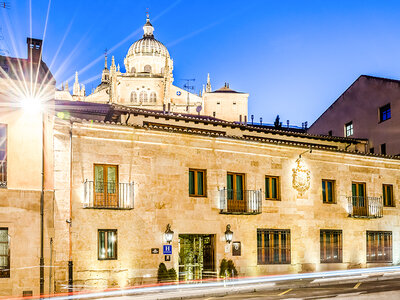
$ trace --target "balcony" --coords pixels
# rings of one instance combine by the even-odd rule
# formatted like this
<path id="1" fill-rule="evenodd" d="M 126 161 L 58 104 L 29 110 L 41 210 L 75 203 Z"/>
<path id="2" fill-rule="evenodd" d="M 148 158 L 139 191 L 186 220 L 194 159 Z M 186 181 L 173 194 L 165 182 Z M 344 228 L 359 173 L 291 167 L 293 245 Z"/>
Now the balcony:
<path id="1" fill-rule="evenodd" d="M 220 214 L 239 214 L 243 215 L 260 214 L 262 211 L 262 194 L 261 190 L 244 190 L 242 191 L 230 190 L 223 188 L 225 189 L 219 190 L 220 206 Z"/>
<path id="2" fill-rule="evenodd" d="M 358 218 L 379 218 L 383 217 L 383 203 L 381 197 L 374 197 L 352 196 L 347 197 L 348 203 L 348 207 L 349 217 Z"/>
<path id="3" fill-rule="evenodd" d="M 134 209 L 134 183 L 96 182 L 96 186 L 93 181 L 90 181 L 86 180 L 84 183 L 84 201 L 83 206 L 84 208 L 105 209 Z"/>

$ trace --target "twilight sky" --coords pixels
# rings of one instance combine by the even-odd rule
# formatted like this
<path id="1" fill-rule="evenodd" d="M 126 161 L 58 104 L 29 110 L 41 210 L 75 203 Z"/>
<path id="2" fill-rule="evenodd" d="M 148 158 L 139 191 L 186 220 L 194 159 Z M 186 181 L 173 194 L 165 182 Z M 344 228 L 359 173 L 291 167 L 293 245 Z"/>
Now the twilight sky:
<path id="1" fill-rule="evenodd" d="M 400 1 L 353 1 L 347 0 L 321 1 L 218 0 L 169 0 L 134 0 L 93 1 L 75 0 L 64 1 L 58 0 L 32 0 L 32 26 L 30 26 L 30 2 L 25 0 L 6 0 L 12 5 L 10 10 L 0 8 L 0 24 L 4 38 L 0 43 L 0 48 L 7 50 L 11 56 L 26 57 L 26 37 L 44 38 L 44 61 L 50 66 L 59 87 L 67 78 L 72 88 L 74 71 L 78 70 L 80 80 L 89 92 L 99 84 L 104 61 L 104 49 L 109 48 L 109 55 L 114 55 L 124 72 L 123 60 L 131 44 L 142 36 L 146 9 L 149 8 L 151 21 L 155 29 L 155 37 L 166 45 L 174 62 L 174 84 L 182 87 L 186 78 L 195 78 L 196 92 L 201 89 L 209 71 L 213 90 L 223 86 L 224 82 L 229 82 L 232 89 L 249 93 L 249 115 L 254 114 L 256 120 L 263 116 L 263 122 L 272 123 L 278 113 L 284 123 L 289 119 L 291 124 L 311 123 L 361 74 L 400 79 Z"/>

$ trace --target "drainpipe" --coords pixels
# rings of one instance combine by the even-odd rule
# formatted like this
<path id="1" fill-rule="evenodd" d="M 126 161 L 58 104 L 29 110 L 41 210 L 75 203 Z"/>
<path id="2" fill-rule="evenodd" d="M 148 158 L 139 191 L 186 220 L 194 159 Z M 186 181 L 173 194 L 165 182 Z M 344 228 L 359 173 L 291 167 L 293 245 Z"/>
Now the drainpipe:
<path id="1" fill-rule="evenodd" d="M 71 119 L 70 134 L 70 184 L 69 191 L 70 189 L 69 202 L 69 220 L 67 220 L 67 221 L 69 228 L 69 251 L 68 272 L 68 290 L 71 294 L 73 291 L 73 271 L 72 250 L 72 199 L 72 182 L 73 178 L 72 173 L 72 157 L 73 159 L 72 151 L 73 147 L 72 146 L 72 140 L 73 122 Z"/>
<path id="2" fill-rule="evenodd" d="M 44 126 L 45 122 L 45 115 L 43 111 L 42 113 L 42 143 L 41 147 L 42 152 L 41 171 L 41 184 L 40 207 L 40 295 L 44 295 L 44 152 L 45 134 L 45 130 Z"/>

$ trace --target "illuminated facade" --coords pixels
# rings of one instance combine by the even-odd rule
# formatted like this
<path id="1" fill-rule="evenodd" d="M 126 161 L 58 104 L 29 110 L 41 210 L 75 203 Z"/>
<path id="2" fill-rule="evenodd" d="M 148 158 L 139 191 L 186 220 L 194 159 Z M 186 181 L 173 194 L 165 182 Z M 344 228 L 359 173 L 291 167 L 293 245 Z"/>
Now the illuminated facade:
<path id="1" fill-rule="evenodd" d="M 112 103 L 147 109 L 194 114 L 209 115 L 220 119 L 239 122 L 247 119 L 249 94 L 235 91 L 231 89 L 226 84 L 223 88 L 212 91 L 210 78 L 208 74 L 207 84 L 198 95 L 173 85 L 173 61 L 166 47 L 154 37 L 154 29 L 148 17 L 143 28 L 143 37 L 131 45 L 124 60 L 125 72 L 121 72 L 120 65 L 116 63 L 113 56 L 109 67 L 106 56 L 101 78 L 101 82 L 91 94 L 85 96 L 85 89 L 84 85 L 79 84 L 78 73 L 75 74 L 72 96 L 69 91 L 68 83 L 60 90 L 55 92 L 55 98 L 61 100 L 74 100 L 101 103 Z"/>
<path id="2" fill-rule="evenodd" d="M 55 122 L 54 133 L 55 168 L 61 180 L 55 182 L 56 220 L 65 220 L 69 214 L 69 161 L 71 145 L 69 135 L 72 125 L 72 248 L 74 267 L 74 284 L 79 287 L 98 288 L 109 286 L 126 286 L 156 281 L 158 265 L 162 262 L 177 271 L 181 280 L 201 279 L 217 276 L 221 259 L 233 259 L 240 276 L 317 271 L 398 264 L 400 260 L 397 197 L 399 193 L 400 160 L 384 156 L 364 154 L 366 141 L 348 138 L 326 137 L 241 125 L 202 116 L 196 117 L 180 114 L 157 112 L 120 106 L 61 102 L 57 100 L 58 117 Z M 55 263 L 55 284 L 60 292 L 66 284 L 68 236 L 61 221 L 56 229 L 56 251 L 59 258 Z M 164 233 L 168 224 L 174 233 L 170 260 L 163 255 L 163 245 L 168 245 Z M 224 238 L 228 224 L 233 234 L 232 242 L 228 244 Z"/>

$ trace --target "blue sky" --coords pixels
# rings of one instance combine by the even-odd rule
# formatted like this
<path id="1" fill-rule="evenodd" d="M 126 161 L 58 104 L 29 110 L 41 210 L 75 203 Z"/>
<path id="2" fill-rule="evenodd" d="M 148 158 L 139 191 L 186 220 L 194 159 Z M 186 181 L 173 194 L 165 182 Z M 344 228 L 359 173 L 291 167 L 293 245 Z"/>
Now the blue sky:
<path id="1" fill-rule="evenodd" d="M 249 115 L 253 114 L 256 121 L 262 116 L 264 122 L 272 123 L 278 113 L 284 123 L 288 118 L 291 124 L 311 123 L 361 74 L 400 79 L 400 1 L 327 1 L 270 1 L 266 0 L 236 1 L 192 1 L 184 0 L 156 1 L 124 0 L 68 1 L 54 0 L 50 3 L 46 0 L 32 0 L 32 31 L 30 25 L 30 1 L 6 0 L 12 5 L 10 10 L 0 9 L 0 23 L 4 38 L 0 43 L 13 56 L 26 57 L 26 37 L 32 34 L 36 38 L 43 38 L 48 7 L 49 11 L 44 46 L 44 59 L 56 76 L 58 84 L 68 79 L 71 87 L 74 73 L 78 69 L 80 81 L 86 84 L 87 92 L 97 86 L 103 65 L 104 48 L 108 48 L 123 70 L 123 59 L 130 45 L 142 36 L 142 27 L 145 21 L 145 11 L 149 8 L 151 20 L 155 28 L 155 37 L 167 46 L 174 61 L 175 85 L 182 86 L 185 78 L 195 78 L 196 91 L 201 89 L 209 71 L 214 89 L 229 81 L 231 88 L 249 93 Z"/>

